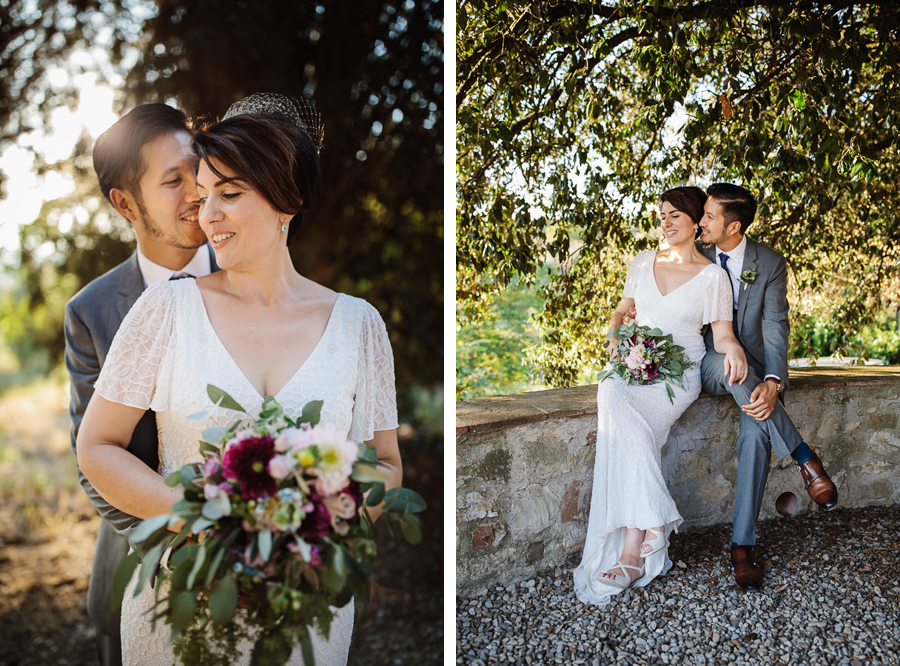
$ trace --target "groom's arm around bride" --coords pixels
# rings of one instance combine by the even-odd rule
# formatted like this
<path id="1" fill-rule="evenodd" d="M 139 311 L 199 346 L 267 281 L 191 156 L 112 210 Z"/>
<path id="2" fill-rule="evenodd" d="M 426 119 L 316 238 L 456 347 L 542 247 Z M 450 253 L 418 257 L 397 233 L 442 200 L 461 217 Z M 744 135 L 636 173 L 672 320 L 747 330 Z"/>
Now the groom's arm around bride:
<path id="1" fill-rule="evenodd" d="M 118 121 L 98 139 L 93 152 L 94 164 L 103 194 L 134 228 L 138 249 L 131 257 L 85 287 L 68 302 L 65 315 L 66 361 L 70 382 L 71 437 L 73 450 L 82 419 L 115 334 L 128 311 L 149 283 L 168 279 L 178 269 L 196 276 L 207 273 L 213 265 L 205 236 L 196 224 L 196 157 L 188 150 L 191 138 L 184 113 L 163 104 L 140 105 Z M 80 482 L 101 516 L 88 596 L 87 609 L 97 636 L 98 662 L 104 665 L 121 664 L 119 613 L 110 609 L 110 594 L 115 565 L 128 553 L 127 531 L 137 523 L 137 519 L 116 509 L 102 498 L 79 470 Z M 158 466 L 158 443 L 155 413 L 145 413 L 133 432 L 128 450 L 155 471 Z"/>

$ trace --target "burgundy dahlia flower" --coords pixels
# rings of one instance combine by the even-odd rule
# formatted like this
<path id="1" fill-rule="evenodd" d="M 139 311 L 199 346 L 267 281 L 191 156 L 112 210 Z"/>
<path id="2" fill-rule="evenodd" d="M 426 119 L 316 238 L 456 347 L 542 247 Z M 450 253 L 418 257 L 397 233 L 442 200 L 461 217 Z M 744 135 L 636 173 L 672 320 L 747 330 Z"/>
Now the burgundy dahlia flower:
<path id="1" fill-rule="evenodd" d="M 226 479 L 232 479 L 240 485 L 241 493 L 245 499 L 254 499 L 259 500 L 276 493 L 278 489 L 277 481 L 269 474 L 268 469 L 269 462 L 275 454 L 273 438 L 267 435 L 262 437 L 250 437 L 240 440 L 227 449 L 222 459 L 223 475 Z"/>
<path id="2" fill-rule="evenodd" d="M 311 492 L 308 498 L 314 507 L 313 511 L 308 513 L 304 519 L 298 531 L 305 539 L 311 539 L 315 537 L 328 535 L 332 533 L 331 520 L 331 516 L 321 497 L 315 489 L 311 489 Z"/>

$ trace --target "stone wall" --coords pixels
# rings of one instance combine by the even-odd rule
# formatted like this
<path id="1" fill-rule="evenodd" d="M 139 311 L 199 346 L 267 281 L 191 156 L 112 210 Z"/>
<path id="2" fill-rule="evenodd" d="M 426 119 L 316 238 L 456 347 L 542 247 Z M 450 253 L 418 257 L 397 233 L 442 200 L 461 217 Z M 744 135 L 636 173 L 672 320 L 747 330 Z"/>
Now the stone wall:
<path id="1" fill-rule="evenodd" d="M 573 564 L 581 554 L 590 500 L 597 422 L 596 385 L 474 400 L 457 404 L 457 593 L 471 594 L 492 584 L 509 584 Z M 792 370 L 785 406 L 805 440 L 819 452 L 839 490 L 839 505 L 849 507 L 900 502 L 900 424 L 900 366 L 879 367 L 807 368 Z M 664 475 L 685 522 L 682 529 L 731 521 L 736 465 L 734 446 L 738 432 L 738 411 L 731 398 L 701 395 L 674 426 L 662 454 Z M 800 499 L 798 511 L 818 509 L 807 496 L 800 476 L 790 457 L 780 461 L 774 455 L 760 519 L 776 517 L 774 499 L 787 490 L 795 493 Z"/>

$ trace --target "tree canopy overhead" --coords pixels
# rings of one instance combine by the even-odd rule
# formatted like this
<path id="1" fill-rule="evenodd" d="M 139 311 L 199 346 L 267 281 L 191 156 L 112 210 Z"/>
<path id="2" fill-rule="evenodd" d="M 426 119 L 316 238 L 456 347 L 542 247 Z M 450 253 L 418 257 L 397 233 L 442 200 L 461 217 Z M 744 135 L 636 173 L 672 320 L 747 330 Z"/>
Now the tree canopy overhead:
<path id="1" fill-rule="evenodd" d="M 549 263 L 553 277 L 543 290 L 544 310 L 537 315 L 544 339 L 530 354 L 552 385 L 573 383 L 579 368 L 598 363 L 610 310 L 619 299 L 627 257 L 658 243 L 655 212 L 658 194 L 675 184 L 726 181 L 743 184 L 757 195 L 761 208 L 750 235 L 782 252 L 789 262 L 793 316 L 815 313 L 829 318 L 839 333 L 848 335 L 898 295 L 900 237 L 897 140 L 900 105 L 900 11 L 890 2 L 709 0 L 704 2 L 463 1 L 457 10 L 458 230 L 457 298 L 462 322 L 483 317 L 491 297 L 517 275 L 528 280 Z"/>

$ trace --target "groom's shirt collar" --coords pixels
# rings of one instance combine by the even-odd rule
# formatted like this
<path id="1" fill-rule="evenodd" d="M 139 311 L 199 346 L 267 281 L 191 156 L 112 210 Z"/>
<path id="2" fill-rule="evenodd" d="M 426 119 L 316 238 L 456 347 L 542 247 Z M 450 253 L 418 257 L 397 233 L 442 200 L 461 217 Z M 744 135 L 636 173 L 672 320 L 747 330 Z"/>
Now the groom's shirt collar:
<path id="1" fill-rule="evenodd" d="M 724 254 L 728 256 L 728 265 L 733 289 L 734 301 L 734 307 L 737 308 L 737 302 L 740 286 L 738 279 L 743 269 L 743 265 L 747 244 L 747 237 L 744 235 L 738 245 L 728 252 L 722 252 L 717 246 L 715 254 L 715 262 L 720 265 L 719 255 Z"/>
<path id="2" fill-rule="evenodd" d="M 198 249 L 190 261 L 179 271 L 175 271 L 157 264 L 146 257 L 138 247 L 137 256 L 139 267 L 141 271 L 145 287 L 149 286 L 158 282 L 167 281 L 176 273 L 185 273 L 195 277 L 200 277 L 211 273 L 211 264 L 208 250 L 206 244 Z"/>

